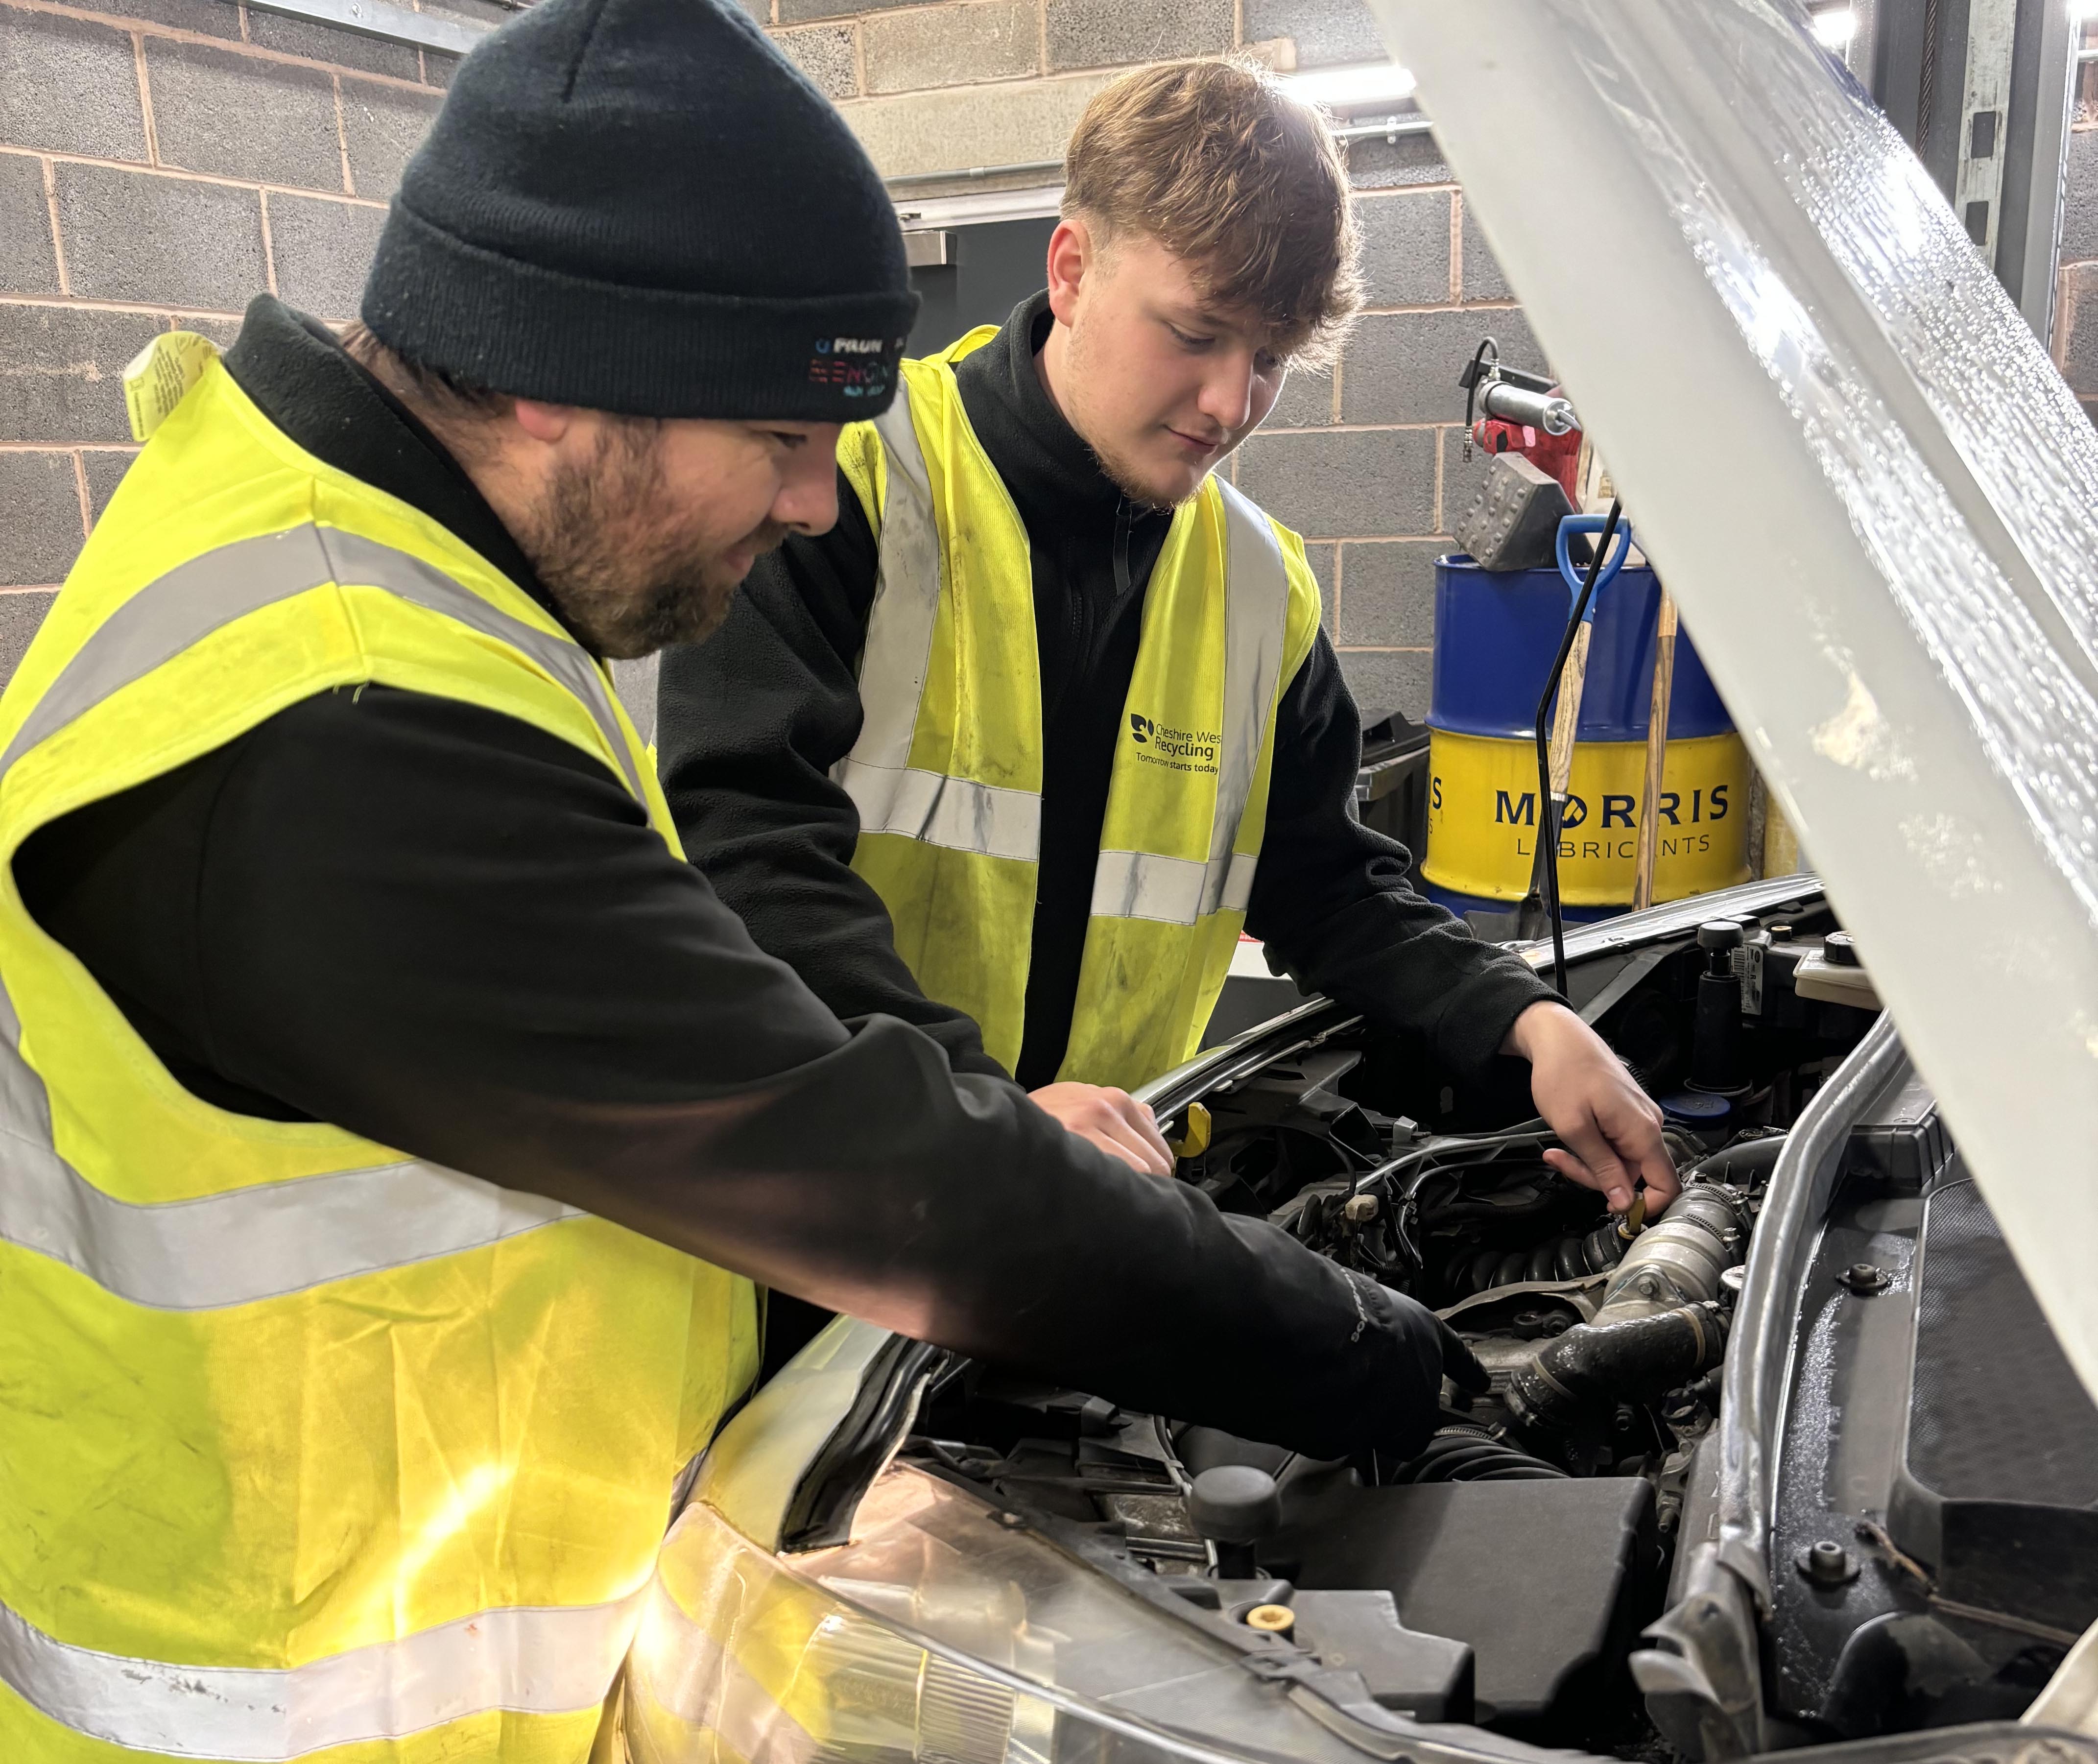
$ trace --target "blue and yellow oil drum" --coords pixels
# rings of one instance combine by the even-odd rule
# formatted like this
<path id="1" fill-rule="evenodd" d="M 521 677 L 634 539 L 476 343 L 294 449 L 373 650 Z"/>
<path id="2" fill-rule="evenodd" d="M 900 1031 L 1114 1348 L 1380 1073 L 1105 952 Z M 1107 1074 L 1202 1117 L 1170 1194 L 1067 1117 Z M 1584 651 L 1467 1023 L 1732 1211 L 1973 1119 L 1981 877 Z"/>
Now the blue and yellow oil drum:
<path id="1" fill-rule="evenodd" d="M 1556 569 L 1488 573 L 1461 554 L 1437 560 L 1427 845 L 1421 874 L 1426 893 L 1453 911 L 1502 910 L 1525 896 L 1533 869 L 1538 818 L 1534 709 L 1569 613 L 1569 592 Z M 1594 919 L 1627 909 L 1633 896 L 1660 586 L 1650 568 L 1626 568 L 1601 594 L 1591 645 L 1560 854 L 1560 896 L 1570 918 Z M 1742 744 L 1687 634 L 1678 637 L 1658 829 L 1654 897 L 1666 902 L 1747 880 L 1749 766 Z"/>

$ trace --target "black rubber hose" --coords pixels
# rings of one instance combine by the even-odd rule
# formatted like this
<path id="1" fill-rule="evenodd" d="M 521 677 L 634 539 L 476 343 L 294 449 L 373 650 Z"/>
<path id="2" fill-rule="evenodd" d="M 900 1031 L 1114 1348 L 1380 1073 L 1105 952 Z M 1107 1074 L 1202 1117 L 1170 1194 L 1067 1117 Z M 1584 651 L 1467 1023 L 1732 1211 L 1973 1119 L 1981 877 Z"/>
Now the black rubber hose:
<path id="1" fill-rule="evenodd" d="M 1588 1231 L 1547 1241 L 1528 1253 L 1463 1249 L 1445 1270 L 1444 1285 L 1454 1297 L 1464 1297 L 1521 1281 L 1567 1281 L 1610 1270 L 1622 1260 L 1628 1246 L 1614 1219 L 1608 1219 Z"/>
<path id="2" fill-rule="evenodd" d="M 1787 1135 L 1781 1132 L 1771 1132 L 1732 1143 L 1700 1161 L 1692 1174 L 1693 1180 L 1721 1183 L 1740 1188 L 1751 1188 L 1768 1179 L 1787 1143 Z"/>
<path id="3" fill-rule="evenodd" d="M 1508 1388 L 1508 1407 L 1525 1427 L 1551 1433 L 1568 1433 L 1588 1415 L 1623 1401 L 1652 1402 L 1718 1363 L 1725 1350 L 1726 1324 L 1716 1305 L 1696 1303 L 1616 1323 L 1576 1326 L 1556 1339 L 1512 1374 Z"/>
<path id="4" fill-rule="evenodd" d="M 1398 1468 L 1388 1478 L 1389 1482 L 1413 1484 L 1488 1481 L 1545 1480 L 1565 1477 L 1566 1472 L 1557 1467 L 1484 1435 L 1464 1429 L 1437 1434 L 1422 1454 Z"/>

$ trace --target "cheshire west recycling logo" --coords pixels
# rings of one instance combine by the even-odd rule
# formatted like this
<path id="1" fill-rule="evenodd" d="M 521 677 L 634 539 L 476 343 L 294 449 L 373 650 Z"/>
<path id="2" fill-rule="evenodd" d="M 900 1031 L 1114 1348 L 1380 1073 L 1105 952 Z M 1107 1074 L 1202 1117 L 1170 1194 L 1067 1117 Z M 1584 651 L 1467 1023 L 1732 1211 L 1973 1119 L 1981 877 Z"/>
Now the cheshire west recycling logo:
<path id="1" fill-rule="evenodd" d="M 1129 712 L 1130 733 L 1139 761 L 1189 773 L 1215 773 L 1221 738 L 1218 733 L 1177 727 L 1137 712 Z"/>

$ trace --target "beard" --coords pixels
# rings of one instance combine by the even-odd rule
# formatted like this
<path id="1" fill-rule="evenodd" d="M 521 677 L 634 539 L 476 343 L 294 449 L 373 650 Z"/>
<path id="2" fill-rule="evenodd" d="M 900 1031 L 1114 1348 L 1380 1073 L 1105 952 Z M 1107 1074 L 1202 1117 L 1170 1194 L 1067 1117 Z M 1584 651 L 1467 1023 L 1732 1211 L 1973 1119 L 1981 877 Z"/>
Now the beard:
<path id="1" fill-rule="evenodd" d="M 730 555 L 740 550 L 768 551 L 780 544 L 790 529 L 770 519 L 725 542 L 706 531 L 704 509 L 680 504 L 665 489 L 655 424 L 636 419 L 608 425 L 589 463 L 562 466 L 549 482 L 520 541 L 559 612 L 599 654 L 610 659 L 638 659 L 674 643 L 701 642 L 724 621 L 746 569 Z"/>
<path id="2" fill-rule="evenodd" d="M 1135 463 L 1097 442 L 1086 443 L 1101 472 L 1139 512 L 1145 514 L 1170 514 L 1177 507 L 1194 500 L 1200 494 L 1205 480 L 1198 480 L 1193 488 L 1179 495 L 1162 494 L 1155 488 L 1144 485 Z"/>

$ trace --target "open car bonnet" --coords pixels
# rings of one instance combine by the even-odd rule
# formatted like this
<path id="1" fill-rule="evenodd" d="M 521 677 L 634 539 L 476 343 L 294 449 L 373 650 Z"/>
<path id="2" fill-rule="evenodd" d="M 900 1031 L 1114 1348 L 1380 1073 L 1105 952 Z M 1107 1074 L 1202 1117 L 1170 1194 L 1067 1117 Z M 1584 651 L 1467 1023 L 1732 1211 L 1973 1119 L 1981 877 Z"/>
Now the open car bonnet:
<path id="1" fill-rule="evenodd" d="M 1370 0 L 1540 341 L 1586 423 L 1772 790 L 1796 826 L 2059 1337 L 2087 1386 L 2098 1391 L 2098 436 L 1916 157 L 1791 5 L 1751 0 Z"/>

